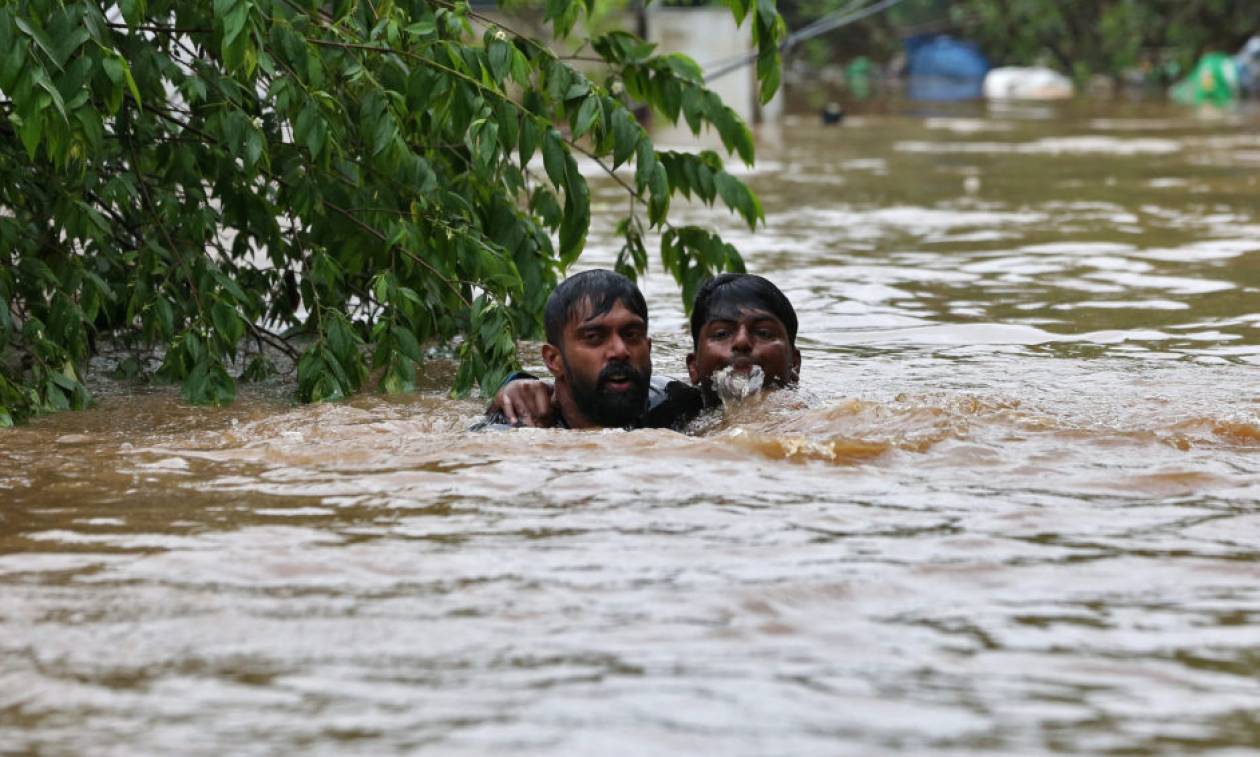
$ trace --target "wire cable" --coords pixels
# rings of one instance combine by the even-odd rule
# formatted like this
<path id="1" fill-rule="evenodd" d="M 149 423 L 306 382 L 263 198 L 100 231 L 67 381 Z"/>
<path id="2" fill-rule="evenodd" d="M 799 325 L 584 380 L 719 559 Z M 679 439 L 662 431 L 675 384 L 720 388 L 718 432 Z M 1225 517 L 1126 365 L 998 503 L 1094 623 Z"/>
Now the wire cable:
<path id="1" fill-rule="evenodd" d="M 855 0 L 843 8 L 809 24 L 788 36 L 780 46 L 780 53 L 786 52 L 799 43 L 841 27 L 859 21 L 896 5 L 903 0 L 882 0 L 864 8 L 858 8 L 864 0 Z M 705 72 L 704 79 L 706 83 L 739 69 L 756 61 L 758 53 L 749 53 L 714 62 L 704 66 Z"/>

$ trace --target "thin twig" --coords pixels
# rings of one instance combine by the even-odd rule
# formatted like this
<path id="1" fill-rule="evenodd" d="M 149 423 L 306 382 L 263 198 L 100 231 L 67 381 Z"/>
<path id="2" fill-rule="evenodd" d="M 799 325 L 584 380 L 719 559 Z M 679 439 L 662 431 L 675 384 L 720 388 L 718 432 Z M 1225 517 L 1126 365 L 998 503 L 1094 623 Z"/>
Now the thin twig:
<path id="1" fill-rule="evenodd" d="M 287 343 L 284 339 L 264 328 L 246 320 L 247 326 L 258 340 L 264 341 L 273 347 L 283 352 L 286 356 L 295 361 L 300 358 L 300 353 L 293 347 Z"/>
<path id="2" fill-rule="evenodd" d="M 106 22 L 106 26 L 115 29 L 134 31 L 141 31 L 166 34 L 212 34 L 214 30 L 211 28 L 189 27 L 175 27 L 152 25 L 142 25 L 132 26 L 126 23 Z"/>

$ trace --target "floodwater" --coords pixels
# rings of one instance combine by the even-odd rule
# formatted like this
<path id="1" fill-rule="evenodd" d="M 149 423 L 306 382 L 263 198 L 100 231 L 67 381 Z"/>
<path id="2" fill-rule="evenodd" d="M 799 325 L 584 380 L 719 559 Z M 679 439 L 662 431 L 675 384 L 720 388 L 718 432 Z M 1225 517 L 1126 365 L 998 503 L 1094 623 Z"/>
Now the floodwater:
<path id="1" fill-rule="evenodd" d="M 0 439 L 0 750 L 60 753 L 376 753 L 429 749 L 435 753 L 820 755 L 890 753 L 1182 752 L 1260 749 L 1260 126 L 1255 111 L 1211 116 L 1159 106 L 1070 106 L 872 114 L 828 130 L 802 118 L 763 133 L 759 168 L 747 176 L 766 206 L 768 228 L 752 236 L 725 212 L 683 207 L 677 219 L 718 225 L 799 307 L 804 387 L 753 401 L 703 421 L 694 437 L 659 431 L 463 433 L 480 404 L 443 398 L 452 366 L 435 359 L 419 396 L 297 408 L 283 386 L 248 389 L 232 409 L 184 408 L 173 390 L 101 383 L 98 408 L 41 419 Z M 646 279 L 657 371 L 681 377 L 688 340 L 674 283 L 655 272 Z M 626 203 L 610 182 L 595 179 L 597 208 L 586 265 L 610 264 L 617 247 L 609 232 Z"/>

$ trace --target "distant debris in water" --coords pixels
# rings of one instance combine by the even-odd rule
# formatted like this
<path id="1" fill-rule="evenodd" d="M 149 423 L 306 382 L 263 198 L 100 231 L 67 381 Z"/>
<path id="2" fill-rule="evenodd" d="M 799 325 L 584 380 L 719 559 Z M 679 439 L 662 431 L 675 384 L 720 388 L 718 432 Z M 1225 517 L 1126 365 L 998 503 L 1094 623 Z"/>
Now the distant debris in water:
<path id="1" fill-rule="evenodd" d="M 992 66 L 974 43 L 943 35 L 921 34 L 906 38 L 905 43 L 907 62 L 907 93 L 910 99 L 918 101 L 943 102 L 981 98 L 983 79 Z"/>
<path id="2" fill-rule="evenodd" d="M 992 100 L 1059 100 L 1072 98 L 1075 93 L 1073 82 L 1062 74 L 1045 67 L 1003 67 L 990 70 L 983 81 L 983 91 L 986 98 Z"/>
<path id="3" fill-rule="evenodd" d="M 821 117 L 823 125 L 835 125 L 841 123 L 845 117 L 845 113 L 842 107 L 836 102 L 829 102 L 823 109 L 821 113 Z"/>
<path id="4" fill-rule="evenodd" d="M 1202 56 L 1193 71 L 1187 76 L 1172 86 L 1169 91 L 1171 98 L 1176 102 L 1183 105 L 1210 105 L 1221 107 L 1232 105 L 1239 99 L 1242 91 L 1239 66 L 1234 59 L 1222 53 L 1213 52 Z"/>
<path id="5" fill-rule="evenodd" d="M 981 181 L 979 177 L 972 175 L 968 175 L 963 182 L 963 189 L 969 194 L 977 194 L 981 188 Z"/>

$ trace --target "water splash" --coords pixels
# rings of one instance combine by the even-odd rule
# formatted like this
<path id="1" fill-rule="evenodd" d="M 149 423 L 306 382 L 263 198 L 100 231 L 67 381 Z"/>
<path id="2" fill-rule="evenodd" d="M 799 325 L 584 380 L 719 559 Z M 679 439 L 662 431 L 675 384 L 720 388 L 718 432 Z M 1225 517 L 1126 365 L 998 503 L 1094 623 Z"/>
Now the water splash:
<path id="1" fill-rule="evenodd" d="M 716 393 L 726 408 L 733 403 L 741 402 L 757 393 L 764 387 L 764 372 L 760 366 L 754 366 L 747 374 L 736 370 L 730 365 L 713 374 L 711 379 Z"/>

